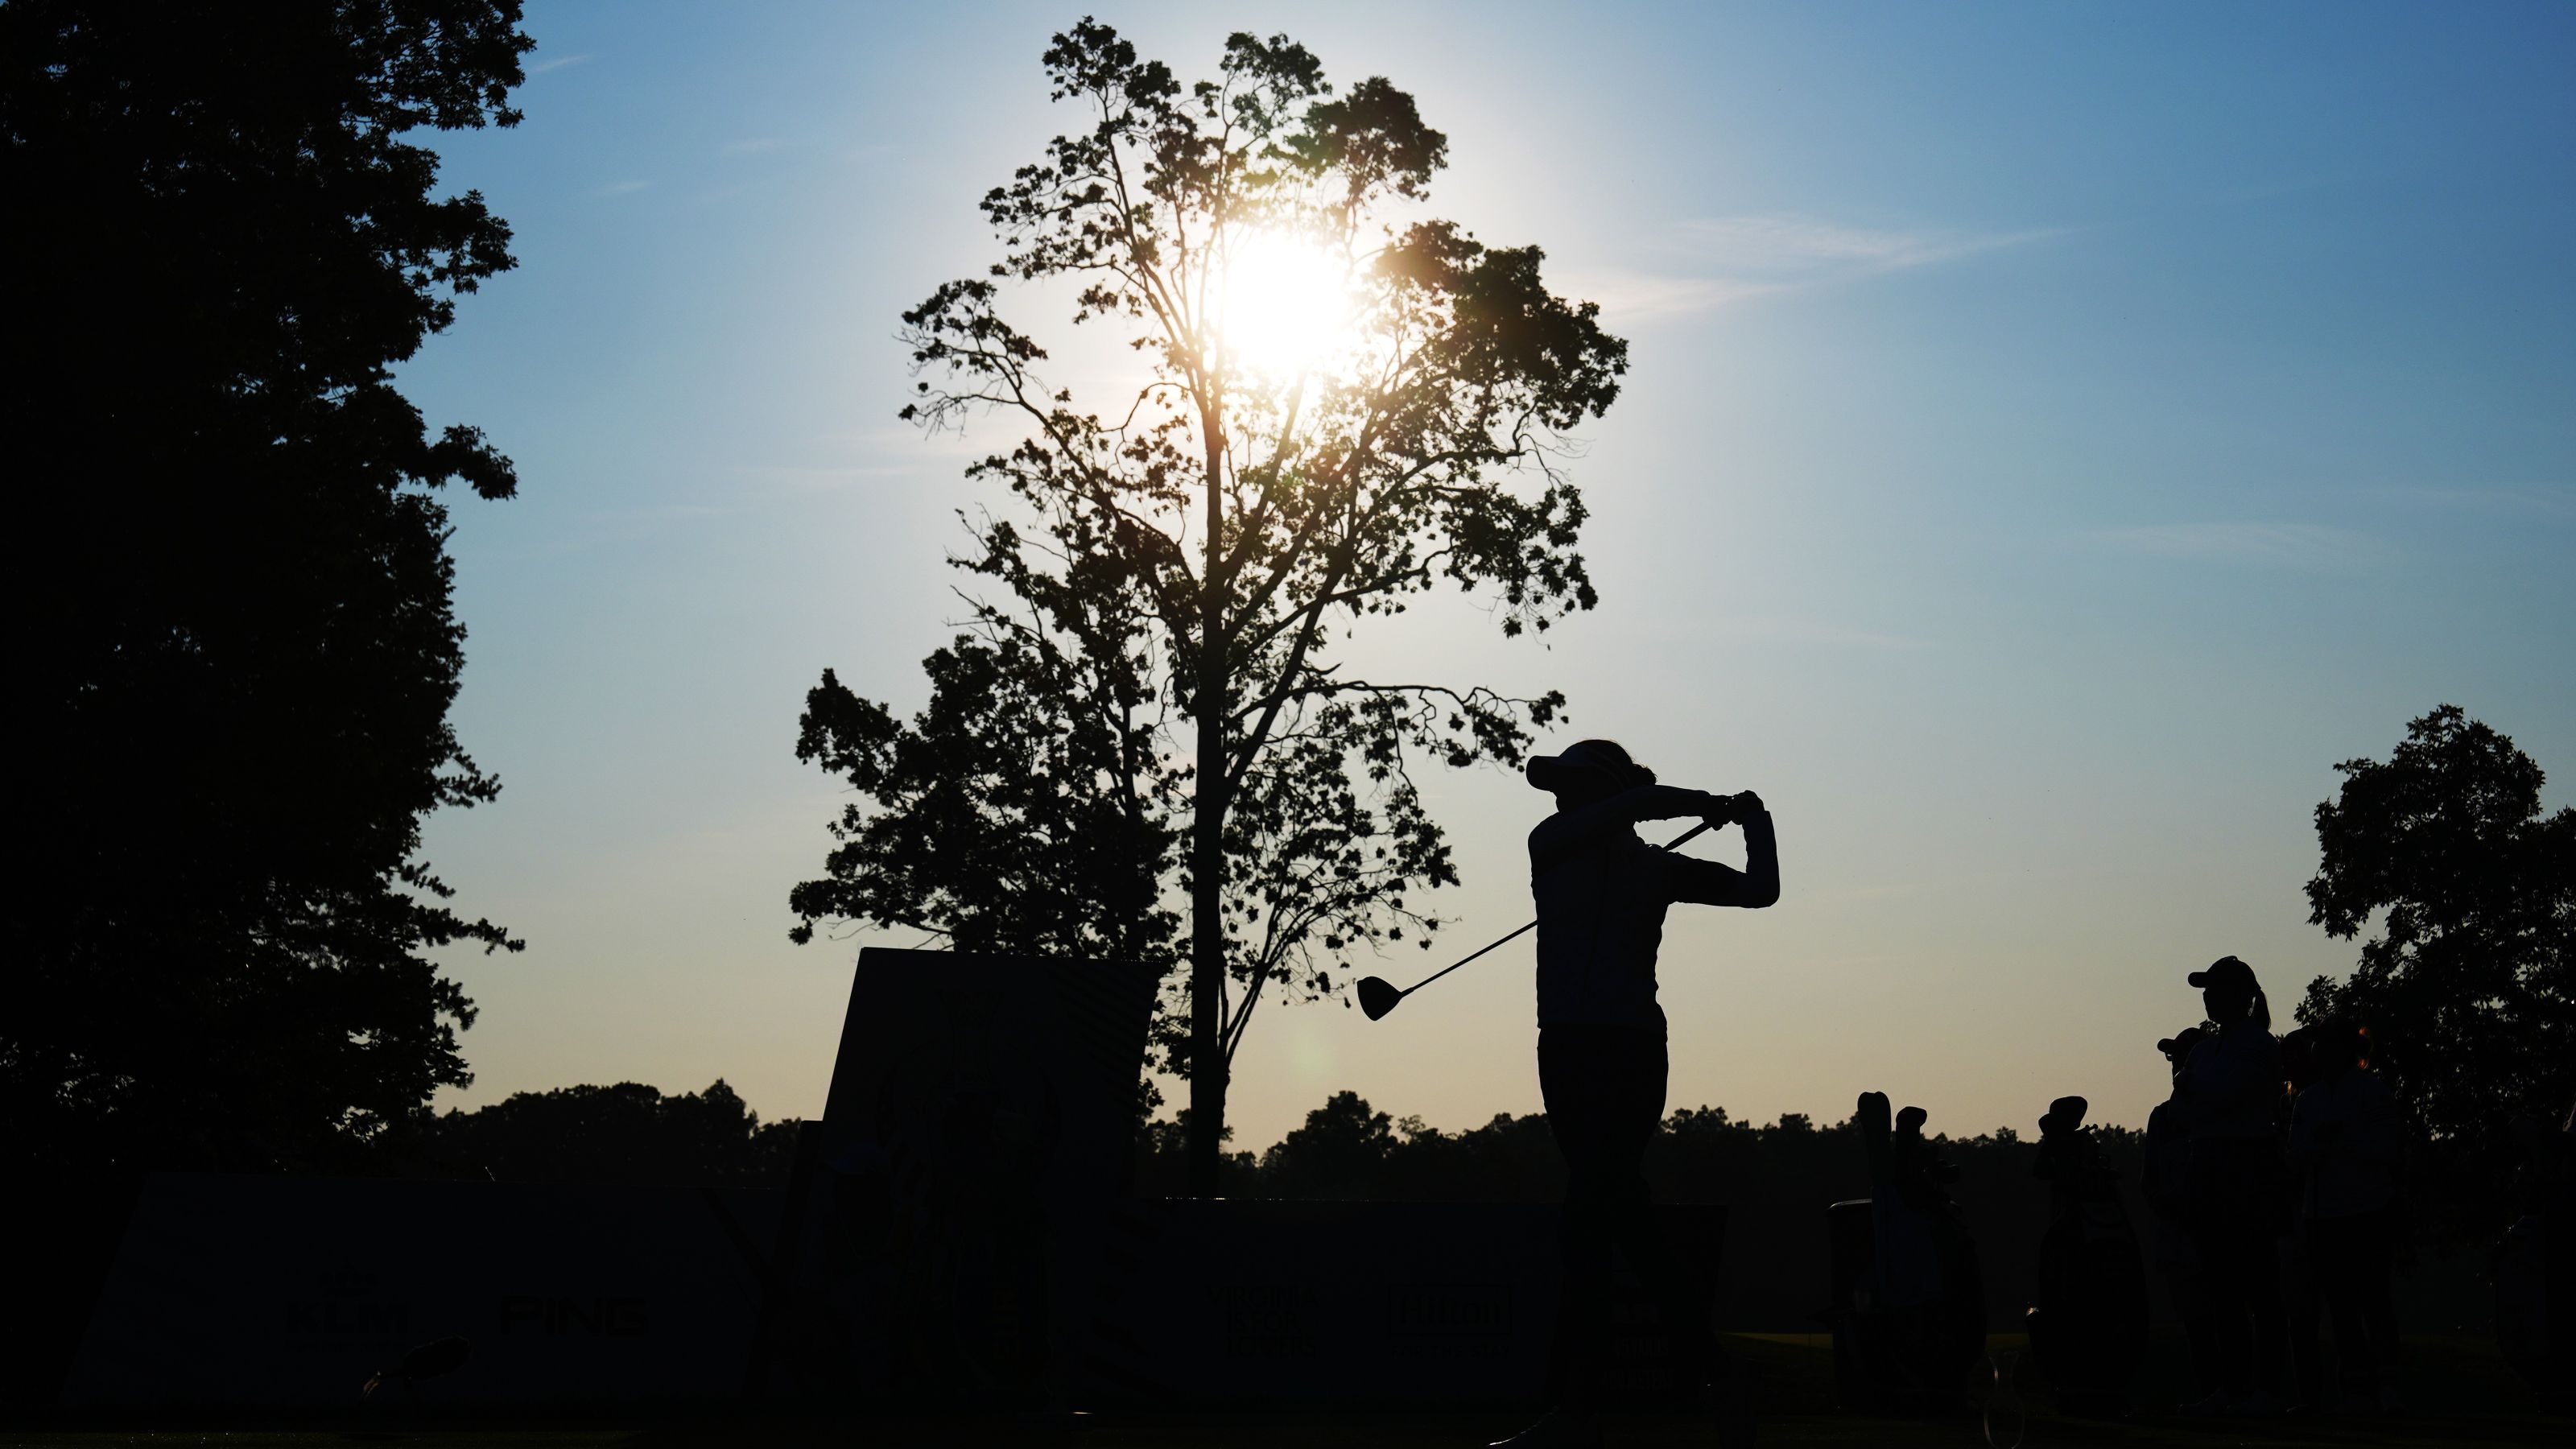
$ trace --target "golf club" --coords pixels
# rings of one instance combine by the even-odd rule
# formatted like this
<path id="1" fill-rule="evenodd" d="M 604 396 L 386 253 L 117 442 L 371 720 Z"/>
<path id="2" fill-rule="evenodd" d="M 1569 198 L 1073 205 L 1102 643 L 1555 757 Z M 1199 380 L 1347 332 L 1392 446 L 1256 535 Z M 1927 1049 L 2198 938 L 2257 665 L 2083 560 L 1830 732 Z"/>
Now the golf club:
<path id="1" fill-rule="evenodd" d="M 1535 928 L 1538 922 L 1534 920 L 1410 987 L 1399 990 L 1383 979 L 1374 976 L 1361 979 L 1356 985 L 1355 992 L 1362 1010 L 1370 1021 L 1382 1019 L 1407 996 Z M 1703 821 L 1661 848 L 1668 851 L 1676 849 L 1713 827 L 1709 822 Z"/>

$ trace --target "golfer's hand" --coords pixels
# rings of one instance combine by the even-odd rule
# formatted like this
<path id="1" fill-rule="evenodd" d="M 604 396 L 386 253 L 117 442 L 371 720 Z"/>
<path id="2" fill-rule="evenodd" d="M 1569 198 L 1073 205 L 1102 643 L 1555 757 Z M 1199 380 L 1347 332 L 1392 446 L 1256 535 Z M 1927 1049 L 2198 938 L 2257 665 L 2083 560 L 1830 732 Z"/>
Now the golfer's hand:
<path id="1" fill-rule="evenodd" d="M 1763 814 L 1766 808 L 1758 795 L 1750 790 L 1716 798 L 1717 808 L 1707 819 L 1713 827 L 1722 827 L 1727 824 L 1745 822 Z"/>
<path id="2" fill-rule="evenodd" d="M 1758 796 L 1749 791 L 1731 795 L 1712 795 L 1712 807 L 1703 820 L 1710 828 L 1717 829 L 1748 819 L 1762 811 L 1762 804 Z"/>

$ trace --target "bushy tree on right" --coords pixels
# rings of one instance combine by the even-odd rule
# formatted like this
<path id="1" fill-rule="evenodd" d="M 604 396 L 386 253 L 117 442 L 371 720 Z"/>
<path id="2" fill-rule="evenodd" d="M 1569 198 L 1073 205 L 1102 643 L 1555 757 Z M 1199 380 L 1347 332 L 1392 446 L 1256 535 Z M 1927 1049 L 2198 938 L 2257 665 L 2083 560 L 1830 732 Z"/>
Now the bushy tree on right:
<path id="1" fill-rule="evenodd" d="M 2340 939 L 2368 935 L 2349 978 L 2312 980 L 2297 1013 L 2302 1022 L 2346 1021 L 2371 1032 L 2374 1059 L 2411 1118 L 2421 1156 L 2410 1175 L 2424 1226 L 2443 1239 L 2492 1233 L 2514 1188 L 2515 1156 L 2508 1125 L 2519 1114 L 2562 1120 L 2576 1100 L 2576 808 L 2543 812 L 2543 768 L 2503 734 L 2447 703 L 2414 721 L 2388 760 L 2345 760 L 2339 794 L 2315 810 L 2322 865 L 2307 887 L 2313 921 Z"/>

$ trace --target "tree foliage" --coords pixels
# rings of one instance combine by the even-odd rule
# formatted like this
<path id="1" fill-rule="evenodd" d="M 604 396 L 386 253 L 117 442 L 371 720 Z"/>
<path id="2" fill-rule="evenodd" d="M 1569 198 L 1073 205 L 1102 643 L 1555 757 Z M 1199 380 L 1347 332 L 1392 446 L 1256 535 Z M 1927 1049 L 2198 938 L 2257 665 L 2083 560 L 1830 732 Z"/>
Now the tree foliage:
<path id="1" fill-rule="evenodd" d="M 2509 1196 L 2515 1158 L 2506 1125 L 2519 1113 L 2561 1121 L 2576 1100 L 2576 810 L 2542 811 L 2544 771 L 2506 736 L 2447 703 L 2413 721 L 2388 760 L 2345 760 L 2338 797 L 2316 807 L 2321 866 L 2307 887 L 2314 922 L 2342 940 L 2369 934 L 2350 978 L 2313 980 L 2297 1013 L 2303 1022 L 2343 1021 L 2371 1031 L 2375 1063 L 2414 1120 L 2426 1155 L 2415 1181 L 2436 1230 L 2483 1235 L 2497 1228 L 2492 1210 Z"/>
<path id="2" fill-rule="evenodd" d="M 509 231 L 476 194 L 437 195 L 437 158 L 411 132 L 515 123 L 507 98 L 528 47 L 515 0 L 356 0 L 237 7 L 13 0 L 0 13 L 0 180 L 16 223 L 2 230 L 20 392 L 13 416 L 23 517 L 11 532 L 12 636 L 31 779 L 17 796 L 27 863 L 12 1008 L 0 1033 L 0 1086 L 17 1151 L 34 1160 L 241 1167 L 322 1160 L 467 1076 L 455 1042 L 473 1007 L 422 951 L 459 940 L 516 948 L 498 926 L 456 915 L 418 847 L 425 812 L 491 800 L 499 786 L 464 754 L 446 718 L 463 664 L 440 484 L 461 480 L 486 499 L 514 493 L 513 467 L 468 426 L 433 432 L 393 385 L 391 369 L 452 320 L 456 296 L 510 266 Z"/>
<path id="3" fill-rule="evenodd" d="M 395 1142 L 401 1156 L 463 1176 L 505 1181 L 785 1188 L 789 1181 L 799 1123 L 794 1118 L 766 1124 L 721 1078 L 701 1093 L 664 1094 L 645 1084 L 582 1085 L 539 1092 L 522 1092 L 477 1109 L 455 1109 L 403 1129 Z"/>
<path id="4" fill-rule="evenodd" d="M 1576 545 L 1585 505 L 1559 468 L 1567 431 L 1610 406 L 1626 346 L 1542 282 L 1538 247 L 1494 247 L 1421 210 L 1449 142 L 1383 77 L 1336 93 L 1313 54 L 1285 37 L 1231 36 L 1213 79 L 1186 85 L 1109 28 L 1087 20 L 1058 36 L 1043 58 L 1052 96 L 1084 118 L 982 201 L 1001 250 L 985 274 L 945 283 L 902 319 L 920 382 L 905 416 L 935 430 L 998 413 L 1011 441 L 967 470 L 1010 495 L 1003 512 L 965 514 L 970 544 L 954 561 L 977 579 L 964 634 L 928 662 L 932 703 L 910 723 L 827 676 L 809 698 L 798 751 L 856 786 L 824 876 L 795 890 L 800 939 L 828 921 L 916 927 L 959 942 L 1176 959 L 1192 962 L 1187 994 L 1161 1038 L 1166 1064 L 1189 1073 L 1202 1192 L 1214 1184 L 1227 1063 L 1265 992 L 1316 998 L 1336 991 L 1355 953 L 1426 938 L 1436 924 L 1414 893 L 1456 880 L 1448 849 L 1409 773 L 1417 763 L 1513 762 L 1563 704 L 1429 679 L 1363 677 L 1339 650 L 1359 621 L 1402 613 L 1417 594 L 1448 585 L 1487 600 L 1506 635 L 1539 628 L 1596 598 Z M 1228 323 L 1264 249 L 1326 259 L 1346 325 L 1292 364 L 1246 355 Z M 1142 371 L 1111 408 L 1091 412 L 1045 375 L 1049 351 L 1002 316 L 1007 284 L 1059 297 L 1076 323 L 1111 330 Z"/>

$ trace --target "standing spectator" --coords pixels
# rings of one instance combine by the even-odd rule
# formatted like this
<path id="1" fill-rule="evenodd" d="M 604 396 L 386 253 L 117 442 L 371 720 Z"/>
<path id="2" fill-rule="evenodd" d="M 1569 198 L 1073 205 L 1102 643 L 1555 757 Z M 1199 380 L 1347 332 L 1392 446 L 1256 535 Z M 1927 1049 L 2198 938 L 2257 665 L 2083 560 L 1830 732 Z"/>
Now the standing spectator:
<path id="1" fill-rule="evenodd" d="M 2321 1339 L 2324 1310 L 2307 1215 L 2295 1207 L 2305 1184 L 2294 1161 L 2282 1182 L 2292 1204 L 2286 1292 L 2290 1353 L 2294 1391 L 2292 1413 L 2322 1413 L 2328 1406 Z M 2312 1049 L 2316 1028 L 2302 1025 L 2280 1036 L 2280 1045 L 2289 1094 L 2279 1105 L 2280 1134 L 2286 1143 L 2290 1133 L 2295 1100 L 2315 1079 Z"/>
<path id="2" fill-rule="evenodd" d="M 2517 1115 L 2511 1127 L 2526 1161 L 2522 1170 L 2523 1212 L 2491 1250 L 2488 1267 L 2496 1290 L 2497 1342 L 2507 1361 L 2543 1392 L 2559 1392 L 2576 1382 L 2576 1108 L 2563 1119 L 2554 1125 L 2530 1114 Z"/>
<path id="3" fill-rule="evenodd" d="M 2196 1414 L 2267 1415 L 2280 1412 L 2287 1364 L 2286 1323 L 2277 1243 L 2284 1227 L 2283 1150 L 2276 1120 L 2286 1078 L 2265 995 L 2248 964 L 2230 955 L 2187 977 L 2190 985 L 2200 988 L 2213 1031 L 2191 1051 L 2177 1087 L 2190 1126 L 2187 1211 L 2211 1320 L 2218 1390 L 2186 1407 Z"/>
<path id="4" fill-rule="evenodd" d="M 2190 1125 L 2179 1087 L 2184 1064 L 2205 1034 L 2193 1025 L 2156 1044 L 2168 1064 L 2172 1093 L 2151 1111 L 2145 1135 L 2141 1193 L 2153 1219 L 2154 1260 L 2186 1334 L 2196 1400 L 2219 1392 L 2212 1330 L 2198 1257 L 2192 1243 L 2188 1213 L 2188 1172 L 2190 1157 Z"/>
<path id="5" fill-rule="evenodd" d="M 2398 1347 L 2389 1280 L 2395 1243 L 2395 1168 L 2403 1144 L 2399 1115 L 2391 1089 L 2367 1067 L 2368 1039 L 2348 1024 L 2315 1027 L 2309 1043 L 2312 1079 L 2297 1095 L 2289 1146 L 2311 1274 L 2332 1322 L 2344 1406 L 2396 1411 L 2401 1407 L 2395 1381 Z"/>

